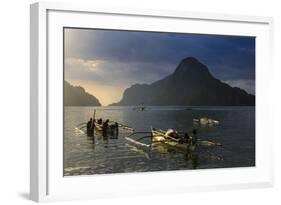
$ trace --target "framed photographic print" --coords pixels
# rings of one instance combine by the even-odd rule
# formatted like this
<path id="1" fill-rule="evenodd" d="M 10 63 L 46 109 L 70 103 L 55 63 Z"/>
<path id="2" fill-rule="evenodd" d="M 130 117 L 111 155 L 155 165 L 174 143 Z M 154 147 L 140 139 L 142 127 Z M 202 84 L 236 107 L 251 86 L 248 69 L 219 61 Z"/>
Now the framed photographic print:
<path id="1" fill-rule="evenodd" d="M 159 193 L 168 193 L 236 188 L 264 187 L 271 186 L 273 181 L 272 146 L 273 137 L 269 127 L 272 117 L 266 108 L 270 106 L 269 97 L 272 55 L 272 19 L 267 17 L 257 17 L 170 11 L 141 10 L 109 8 L 97 8 L 93 5 L 81 5 L 49 3 L 36 3 L 31 6 L 31 195 L 31 199 L 37 201 L 63 200 Z"/>

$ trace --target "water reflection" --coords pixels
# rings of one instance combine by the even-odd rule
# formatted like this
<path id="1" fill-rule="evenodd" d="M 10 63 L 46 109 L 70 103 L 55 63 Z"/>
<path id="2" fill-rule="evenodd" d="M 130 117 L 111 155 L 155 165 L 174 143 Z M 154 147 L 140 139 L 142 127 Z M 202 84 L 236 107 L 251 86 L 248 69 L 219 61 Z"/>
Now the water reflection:
<path id="1" fill-rule="evenodd" d="M 185 160 L 188 162 L 191 162 L 193 170 L 194 169 L 196 169 L 198 165 L 198 154 L 196 153 L 191 152 L 187 152 L 185 156 Z"/>
<path id="2" fill-rule="evenodd" d="M 124 129 L 119 129 L 116 135 L 95 130 L 93 136 L 88 136 L 85 129 L 77 129 L 77 125 L 88 120 L 94 109 L 90 107 L 65 107 L 64 153 L 64 176 L 75 175 L 117 173 L 151 171 L 159 171 L 224 167 L 255 166 L 255 110 L 249 108 L 237 109 L 213 109 L 183 110 L 171 109 L 167 110 L 159 109 L 151 109 L 141 112 L 135 112 L 128 108 L 112 109 L 108 109 L 97 108 L 97 115 L 102 118 L 114 120 L 121 124 L 133 126 L 137 131 L 145 133 L 133 137 L 142 143 L 151 146 L 145 146 L 141 144 L 135 144 L 126 139 L 129 132 Z M 220 126 L 198 126 L 200 139 L 209 139 L 223 144 L 223 148 L 209 149 L 204 149 L 198 148 L 192 152 L 175 148 L 162 143 L 151 143 L 151 137 L 144 132 L 149 131 L 151 126 L 166 129 L 172 127 L 180 131 L 191 131 L 196 125 L 192 124 L 192 119 L 209 116 L 220 120 Z"/>

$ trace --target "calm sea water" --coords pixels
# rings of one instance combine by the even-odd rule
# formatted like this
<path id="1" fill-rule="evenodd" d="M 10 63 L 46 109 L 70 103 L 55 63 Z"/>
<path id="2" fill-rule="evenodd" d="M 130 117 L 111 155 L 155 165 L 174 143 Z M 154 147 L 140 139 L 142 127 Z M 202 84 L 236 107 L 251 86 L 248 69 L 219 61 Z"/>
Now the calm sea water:
<path id="1" fill-rule="evenodd" d="M 130 107 L 65 107 L 64 126 L 64 176 L 99 174 L 137 172 L 156 171 L 179 170 L 196 169 L 217 168 L 242 167 L 255 166 L 255 107 L 192 107 L 163 107 L 149 107 L 144 111 L 135 111 Z M 77 128 L 79 124 L 88 121 L 96 108 L 96 118 L 110 119 L 132 127 L 138 132 L 150 132 L 150 126 L 163 129 L 174 128 L 181 131 L 191 132 L 194 126 L 191 119 L 205 117 L 219 120 L 220 124 L 216 126 L 210 127 L 196 126 L 199 138 L 215 141 L 221 143 L 223 147 L 204 148 L 200 148 L 193 152 L 187 152 L 161 144 L 152 148 L 138 145 L 127 140 L 126 136 L 131 135 L 130 131 L 120 129 L 118 138 L 108 137 L 102 137 L 100 133 L 95 133 L 95 138 L 87 137 L 84 131 Z M 140 141 L 146 144 L 150 144 L 149 133 L 139 133 L 132 136 L 133 139 L 144 138 Z"/>

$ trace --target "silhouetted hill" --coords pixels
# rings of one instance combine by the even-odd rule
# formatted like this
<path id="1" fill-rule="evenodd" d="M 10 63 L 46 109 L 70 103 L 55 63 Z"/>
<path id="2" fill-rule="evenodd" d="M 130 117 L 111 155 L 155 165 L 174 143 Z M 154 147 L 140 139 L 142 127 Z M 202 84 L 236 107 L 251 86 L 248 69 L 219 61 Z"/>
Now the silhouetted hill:
<path id="1" fill-rule="evenodd" d="M 98 99 L 92 95 L 86 92 L 84 88 L 80 86 L 73 86 L 69 83 L 66 81 L 64 81 L 64 105 L 67 106 L 99 106 L 101 105 Z"/>
<path id="2" fill-rule="evenodd" d="M 206 66 L 201 63 L 196 59 L 192 57 L 189 57 L 182 60 L 172 74 L 164 78 L 151 84 L 136 84 L 125 90 L 121 101 L 111 105 L 137 105 L 141 104 L 150 105 L 183 105 L 229 106 L 246 106 L 255 105 L 255 96 L 247 93 L 247 92 L 239 88 L 230 86 L 213 77 Z"/>

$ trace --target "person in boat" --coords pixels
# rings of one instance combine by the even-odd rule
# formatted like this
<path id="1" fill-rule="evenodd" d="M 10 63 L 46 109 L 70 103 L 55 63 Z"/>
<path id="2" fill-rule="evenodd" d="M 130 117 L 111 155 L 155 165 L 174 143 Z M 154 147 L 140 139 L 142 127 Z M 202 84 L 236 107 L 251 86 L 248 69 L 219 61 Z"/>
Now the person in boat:
<path id="1" fill-rule="evenodd" d="M 86 125 L 87 131 L 87 136 L 90 136 L 90 131 L 92 124 L 93 120 L 91 117 L 90 119 L 87 123 L 87 127 Z"/>
<path id="2" fill-rule="evenodd" d="M 115 124 L 116 136 L 120 135 L 119 134 L 119 125 L 116 121 Z"/>
<path id="3" fill-rule="evenodd" d="M 168 137 L 177 138 L 175 139 L 179 138 L 179 136 L 177 132 L 174 128 L 170 128 L 172 129 L 168 129 L 165 134 L 166 137 Z"/>
<path id="4" fill-rule="evenodd" d="M 184 135 L 181 135 L 179 140 L 179 144 L 180 142 L 181 144 L 185 143 L 189 144 L 191 142 L 191 138 L 188 133 L 184 133 Z"/>
<path id="5" fill-rule="evenodd" d="M 192 136 L 189 135 L 187 143 L 191 145 L 192 143 Z"/>
<path id="6" fill-rule="evenodd" d="M 93 137 L 94 137 L 95 121 L 96 120 L 92 120 L 91 122 L 90 131 L 90 136 Z"/>
<path id="7" fill-rule="evenodd" d="M 103 136 L 107 136 L 107 132 L 109 124 L 109 120 L 108 119 L 103 123 L 102 130 Z"/>
<path id="8" fill-rule="evenodd" d="M 192 144 L 196 145 L 195 144 L 197 143 L 198 139 L 197 134 L 197 130 L 195 129 L 193 129 L 192 134 Z"/>
<path id="9" fill-rule="evenodd" d="M 97 122 L 100 126 L 102 123 L 102 118 L 101 118 L 97 120 Z"/>
<path id="10" fill-rule="evenodd" d="M 190 143 L 191 142 L 191 138 L 188 133 L 185 133 L 183 137 L 183 142 L 186 143 Z"/>

